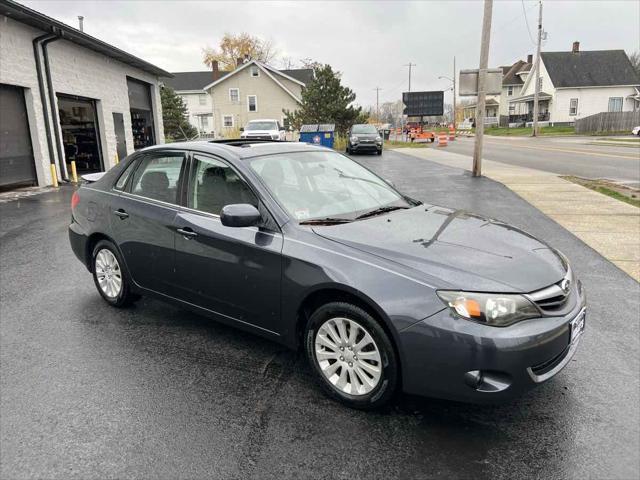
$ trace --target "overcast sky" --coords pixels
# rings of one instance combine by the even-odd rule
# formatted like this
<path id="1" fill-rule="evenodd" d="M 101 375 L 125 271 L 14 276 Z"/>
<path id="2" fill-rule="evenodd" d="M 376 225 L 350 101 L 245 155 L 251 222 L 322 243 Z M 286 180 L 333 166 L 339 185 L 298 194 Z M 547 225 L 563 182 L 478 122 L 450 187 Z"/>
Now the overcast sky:
<path id="1" fill-rule="evenodd" d="M 375 105 L 375 87 L 381 87 L 380 102 L 399 99 L 408 82 L 408 68 L 402 65 L 413 62 L 412 90 L 436 90 L 449 88 L 449 81 L 437 79 L 440 75 L 452 76 L 452 57 L 456 56 L 458 68 L 478 68 L 483 5 L 481 1 L 455 1 L 392 2 L 372 1 L 344 2 L 256 2 L 117 1 L 20 0 L 26 5 L 73 26 L 77 26 L 77 15 L 85 16 L 85 32 L 169 71 L 194 71 L 207 69 L 202 62 L 202 47 L 216 46 L 225 32 L 239 33 L 244 31 L 273 41 L 282 57 L 309 58 L 329 64 L 343 73 L 343 82 L 356 92 L 358 104 Z M 544 1 L 543 24 L 549 38 L 543 43 L 543 51 L 568 51 L 575 40 L 581 41 L 581 50 L 623 49 L 629 52 L 640 50 L 640 1 L 556 1 Z M 526 25 L 535 40 L 538 9 L 535 0 L 505 0 L 494 2 L 489 67 L 513 63 L 536 51 Z M 282 67 L 277 61 L 273 66 Z"/>

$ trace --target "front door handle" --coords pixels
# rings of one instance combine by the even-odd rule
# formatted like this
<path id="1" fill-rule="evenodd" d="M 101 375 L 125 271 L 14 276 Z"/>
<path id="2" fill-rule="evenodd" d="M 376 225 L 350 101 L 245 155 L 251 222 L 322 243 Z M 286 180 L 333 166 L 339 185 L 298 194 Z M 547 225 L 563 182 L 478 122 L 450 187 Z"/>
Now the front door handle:
<path id="1" fill-rule="evenodd" d="M 183 228 L 179 228 L 178 227 L 177 232 L 181 234 L 187 239 L 189 239 L 197 236 L 198 234 L 195 232 L 189 227 L 185 227 Z"/>
<path id="2" fill-rule="evenodd" d="M 125 219 L 129 217 L 129 214 L 125 211 L 123 209 L 119 209 L 113 212 L 113 213 L 121 219 Z"/>

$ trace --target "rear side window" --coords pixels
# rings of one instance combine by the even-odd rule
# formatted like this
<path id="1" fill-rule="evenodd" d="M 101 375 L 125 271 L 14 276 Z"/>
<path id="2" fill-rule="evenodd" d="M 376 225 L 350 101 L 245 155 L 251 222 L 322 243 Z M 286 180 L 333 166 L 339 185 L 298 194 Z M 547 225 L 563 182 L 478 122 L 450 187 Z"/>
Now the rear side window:
<path id="1" fill-rule="evenodd" d="M 114 186 L 114 189 L 121 191 L 124 189 L 128 179 L 133 171 L 137 163 L 134 159 L 126 168 L 117 181 Z"/>
<path id="2" fill-rule="evenodd" d="M 177 204 L 177 193 L 182 165 L 185 157 L 184 152 L 163 152 L 162 154 L 150 155 L 145 156 L 140 160 L 140 164 L 133 175 L 133 179 L 131 193 L 152 199 L 174 204 Z"/>

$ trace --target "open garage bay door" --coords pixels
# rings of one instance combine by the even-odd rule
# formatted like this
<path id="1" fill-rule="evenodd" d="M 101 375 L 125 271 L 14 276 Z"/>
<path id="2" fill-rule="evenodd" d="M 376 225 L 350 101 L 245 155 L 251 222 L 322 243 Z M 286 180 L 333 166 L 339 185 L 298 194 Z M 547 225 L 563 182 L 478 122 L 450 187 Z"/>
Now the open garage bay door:
<path id="1" fill-rule="evenodd" d="M 0 188 L 5 188 L 22 185 L 35 185 L 37 181 L 34 160 L 23 89 L 18 87 L 0 84 Z"/>

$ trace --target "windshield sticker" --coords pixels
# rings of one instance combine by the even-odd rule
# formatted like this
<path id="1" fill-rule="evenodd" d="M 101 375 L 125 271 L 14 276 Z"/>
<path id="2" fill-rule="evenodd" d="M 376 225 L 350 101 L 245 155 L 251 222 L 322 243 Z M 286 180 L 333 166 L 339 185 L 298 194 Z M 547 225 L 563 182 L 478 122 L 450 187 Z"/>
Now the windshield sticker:
<path id="1" fill-rule="evenodd" d="M 295 217 L 299 220 L 304 219 L 308 219 L 309 217 L 309 209 L 305 208 L 301 208 L 303 209 L 298 209 L 294 211 L 294 213 Z"/>

